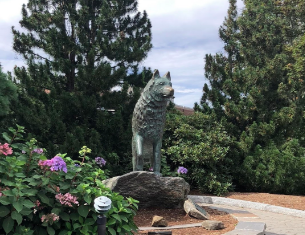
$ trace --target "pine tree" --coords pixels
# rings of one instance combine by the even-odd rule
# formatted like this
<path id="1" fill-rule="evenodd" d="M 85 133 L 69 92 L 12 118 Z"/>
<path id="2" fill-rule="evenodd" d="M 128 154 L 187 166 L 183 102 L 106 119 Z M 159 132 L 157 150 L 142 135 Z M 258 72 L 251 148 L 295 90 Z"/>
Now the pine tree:
<path id="1" fill-rule="evenodd" d="M 301 96 L 302 90 L 302 81 L 292 77 L 293 73 L 291 69 L 295 63 L 291 47 L 296 39 L 304 33 L 304 19 L 297 9 L 301 1 L 283 1 L 269 0 L 265 1 L 253 0 L 245 0 L 245 7 L 239 18 L 232 14 L 236 1 L 230 1 L 229 15 L 220 31 L 224 30 L 229 34 L 219 34 L 225 44 L 224 48 L 226 55 L 219 54 L 206 56 L 206 75 L 210 83 L 210 87 L 205 83 L 202 101 L 202 107 L 209 107 L 225 125 L 228 131 L 236 140 L 236 149 L 232 149 L 240 161 L 235 163 L 240 169 L 235 177 L 238 184 L 248 190 L 259 190 L 283 192 L 300 192 L 300 183 L 303 179 L 300 175 L 300 167 L 304 165 L 301 157 L 305 147 L 304 134 L 301 130 L 305 119 L 302 114 L 304 107 Z M 292 79 L 297 81 L 297 85 L 293 85 Z M 229 22 L 230 18 L 235 20 Z"/>
<path id="2" fill-rule="evenodd" d="M 2 67 L 0 63 L 0 120 L 6 115 L 10 112 L 10 108 L 11 102 L 17 98 L 17 87 L 8 79 L 8 75 L 3 72 L 2 71 Z"/>
<path id="3" fill-rule="evenodd" d="M 133 80 L 141 80 L 142 74 L 138 75 L 138 65 L 146 56 L 151 47 L 151 25 L 145 10 L 143 14 L 137 11 L 137 0 L 131 0 L 122 1 L 116 0 L 29 0 L 28 4 L 22 6 L 22 19 L 19 24 L 25 29 L 27 33 L 21 33 L 13 27 L 14 42 L 13 47 L 16 52 L 22 55 L 27 64 L 27 68 L 21 67 L 15 68 L 16 79 L 20 81 L 21 91 L 19 101 L 15 106 L 16 121 L 21 125 L 25 126 L 27 131 L 34 134 L 52 154 L 59 152 L 67 152 L 72 155 L 76 155 L 82 145 L 86 145 L 92 149 L 94 154 L 111 154 L 118 163 L 116 154 L 127 153 L 125 135 L 129 120 L 123 114 L 127 112 L 128 104 L 134 97 L 127 94 L 126 86 L 133 85 Z M 111 91 L 114 86 L 125 87 L 120 91 Z M 115 113 L 107 113 L 108 109 L 115 109 Z"/>

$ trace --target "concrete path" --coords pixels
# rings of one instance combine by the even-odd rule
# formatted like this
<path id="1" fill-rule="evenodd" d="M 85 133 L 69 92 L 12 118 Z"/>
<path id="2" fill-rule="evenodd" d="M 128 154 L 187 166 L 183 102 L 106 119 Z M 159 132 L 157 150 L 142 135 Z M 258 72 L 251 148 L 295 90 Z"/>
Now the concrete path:
<path id="1" fill-rule="evenodd" d="M 227 235 L 257 235 L 261 234 L 270 235 L 305 235 L 305 222 L 304 211 L 280 207 L 276 207 L 276 212 L 273 212 L 274 207 L 269 205 L 260 203 L 254 203 L 246 201 L 233 199 L 227 200 L 227 198 L 213 197 L 216 200 L 211 200 L 211 197 L 205 198 L 202 196 L 189 196 L 192 200 L 200 205 L 208 206 L 216 209 L 226 211 L 230 213 L 234 216 L 236 212 L 240 214 L 249 212 L 249 216 L 244 216 L 244 219 L 237 219 L 241 222 L 252 222 L 252 228 L 242 223 L 238 223 L 242 226 L 242 230 L 238 231 L 238 226 L 231 232 L 227 233 Z M 260 223 L 262 222 L 266 224 L 266 228 L 264 232 L 259 232 L 258 230 L 262 224 Z M 258 210 L 252 208 L 258 208 Z M 253 222 L 259 222 L 256 224 Z M 256 229 L 258 232 L 255 233 Z"/>

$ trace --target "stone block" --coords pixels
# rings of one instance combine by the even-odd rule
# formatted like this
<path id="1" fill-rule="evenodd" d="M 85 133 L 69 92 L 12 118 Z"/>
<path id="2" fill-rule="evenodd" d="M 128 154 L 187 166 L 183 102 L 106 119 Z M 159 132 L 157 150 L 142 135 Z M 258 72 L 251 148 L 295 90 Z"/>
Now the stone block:
<path id="1" fill-rule="evenodd" d="M 154 216 L 152 222 L 151 226 L 154 227 L 167 227 L 168 225 L 168 223 L 163 217 L 159 216 Z"/>
<path id="2" fill-rule="evenodd" d="M 224 228 L 224 224 L 221 222 L 219 221 L 207 220 L 202 222 L 202 227 L 203 227 L 208 230 L 219 230 Z"/>
<path id="3" fill-rule="evenodd" d="M 131 197 L 139 201 L 139 207 L 142 208 L 156 207 L 159 208 L 182 208 L 185 201 L 190 190 L 190 186 L 183 178 L 179 177 L 161 177 L 151 172 L 141 171 L 134 171 L 121 176 L 114 177 L 103 181 L 103 185 L 104 184 L 113 191 L 119 193 L 125 197 Z"/>
<path id="4" fill-rule="evenodd" d="M 189 199 L 184 202 L 184 209 L 187 214 L 195 218 L 205 220 L 207 220 L 211 217 L 210 216 L 205 210 L 195 203 L 190 199 Z"/>

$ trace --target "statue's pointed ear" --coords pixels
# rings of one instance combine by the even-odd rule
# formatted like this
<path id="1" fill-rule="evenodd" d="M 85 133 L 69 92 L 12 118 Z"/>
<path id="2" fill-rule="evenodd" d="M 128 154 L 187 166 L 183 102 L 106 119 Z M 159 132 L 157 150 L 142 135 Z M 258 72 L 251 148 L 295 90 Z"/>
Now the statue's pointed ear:
<path id="1" fill-rule="evenodd" d="M 160 78 L 159 72 L 156 68 L 156 70 L 154 70 L 153 77 L 152 76 L 153 79 Z"/>
<path id="2" fill-rule="evenodd" d="M 171 81 L 170 72 L 168 71 L 163 77 L 167 78 L 170 82 Z"/>

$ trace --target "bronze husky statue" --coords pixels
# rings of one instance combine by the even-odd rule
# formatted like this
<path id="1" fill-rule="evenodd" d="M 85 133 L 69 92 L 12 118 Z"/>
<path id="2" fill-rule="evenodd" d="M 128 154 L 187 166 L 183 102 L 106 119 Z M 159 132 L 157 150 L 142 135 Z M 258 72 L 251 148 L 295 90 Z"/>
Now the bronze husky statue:
<path id="1" fill-rule="evenodd" d="M 163 131 L 165 122 L 167 104 L 174 94 L 174 88 L 173 90 L 169 71 L 164 77 L 160 77 L 158 70 L 154 70 L 153 76 L 144 89 L 136 105 L 133 113 L 132 124 L 133 137 L 132 140 L 132 152 L 133 156 L 132 160 L 133 166 L 133 171 L 143 171 L 144 160 L 148 159 L 150 161 L 150 165 L 153 169 L 154 173 L 161 177 L 160 169 L 161 167 L 161 152 Z"/>

